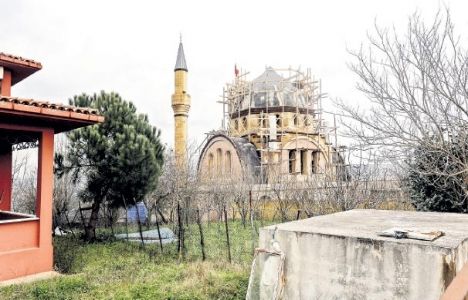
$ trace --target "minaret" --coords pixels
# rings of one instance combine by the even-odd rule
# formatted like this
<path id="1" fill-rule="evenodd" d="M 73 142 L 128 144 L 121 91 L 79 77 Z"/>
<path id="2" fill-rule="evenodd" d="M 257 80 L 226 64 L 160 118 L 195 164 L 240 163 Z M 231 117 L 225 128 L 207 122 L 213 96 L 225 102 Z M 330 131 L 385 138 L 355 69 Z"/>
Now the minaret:
<path id="1" fill-rule="evenodd" d="M 187 158 L 186 150 L 187 148 L 187 124 L 188 114 L 190 107 L 190 97 L 187 93 L 187 75 L 188 71 L 183 48 L 182 39 L 180 40 L 174 72 L 175 72 L 175 91 L 172 97 L 172 107 L 174 112 L 175 126 L 175 138 L 174 143 L 176 163 L 180 166 L 185 165 Z"/>

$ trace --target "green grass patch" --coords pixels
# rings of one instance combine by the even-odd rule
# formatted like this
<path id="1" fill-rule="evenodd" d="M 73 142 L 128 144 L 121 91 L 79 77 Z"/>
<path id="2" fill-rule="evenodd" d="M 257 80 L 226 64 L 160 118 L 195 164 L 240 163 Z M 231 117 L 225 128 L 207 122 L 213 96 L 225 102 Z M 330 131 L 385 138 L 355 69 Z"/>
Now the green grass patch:
<path id="1" fill-rule="evenodd" d="M 0 299 L 171 299 L 244 299 L 246 292 L 253 249 L 256 245 L 257 233 L 248 226 L 244 228 L 241 222 L 229 222 L 231 241 L 232 264 L 228 263 L 224 224 L 218 223 L 204 224 L 207 260 L 201 261 L 200 238 L 197 225 L 191 225 L 187 228 L 186 253 L 185 259 L 181 260 L 176 252 L 176 244 L 165 245 L 162 254 L 158 244 L 146 245 L 143 249 L 138 243 L 110 240 L 88 244 L 69 237 L 58 237 L 54 239 L 55 257 L 56 268 L 68 275 L 29 284 L 11 286 L 0 289 Z M 118 228 L 119 232 L 123 232 L 122 228 Z M 131 227 L 132 232 L 137 228 Z"/>

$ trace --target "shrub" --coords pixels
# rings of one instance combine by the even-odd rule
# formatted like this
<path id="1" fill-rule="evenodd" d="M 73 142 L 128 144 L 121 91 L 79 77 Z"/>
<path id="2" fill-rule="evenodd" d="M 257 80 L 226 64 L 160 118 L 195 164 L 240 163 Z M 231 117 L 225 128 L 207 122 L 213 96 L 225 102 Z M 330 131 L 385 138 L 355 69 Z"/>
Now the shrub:
<path id="1" fill-rule="evenodd" d="M 468 175 L 465 169 L 466 164 L 459 163 L 468 161 L 468 145 L 465 141 L 451 139 L 449 142 L 445 141 L 450 146 L 445 146 L 444 150 L 429 148 L 421 146 L 414 151 L 414 155 L 410 164 L 409 174 L 407 178 L 407 183 L 412 203 L 419 210 L 428 211 L 457 212 L 468 213 L 468 208 L 467 193 Z"/>

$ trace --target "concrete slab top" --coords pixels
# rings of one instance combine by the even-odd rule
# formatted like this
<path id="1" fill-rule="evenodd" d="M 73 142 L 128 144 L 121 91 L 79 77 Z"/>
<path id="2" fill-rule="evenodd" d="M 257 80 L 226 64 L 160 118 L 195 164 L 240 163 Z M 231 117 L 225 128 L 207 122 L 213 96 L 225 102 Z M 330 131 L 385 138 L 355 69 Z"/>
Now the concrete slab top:
<path id="1" fill-rule="evenodd" d="M 367 209 L 356 209 L 353 210 L 320 216 L 307 219 L 269 226 L 264 228 L 271 231 L 277 226 L 279 231 L 287 231 L 343 237 L 361 238 L 364 239 L 414 244 L 433 246 L 443 248 L 456 249 L 463 241 L 468 240 L 468 214 L 428 212 L 404 211 L 379 210 Z M 417 230 L 442 231 L 445 235 L 433 241 L 425 241 L 410 239 L 398 239 L 391 237 L 382 237 L 376 233 L 395 227 L 412 230 Z"/>

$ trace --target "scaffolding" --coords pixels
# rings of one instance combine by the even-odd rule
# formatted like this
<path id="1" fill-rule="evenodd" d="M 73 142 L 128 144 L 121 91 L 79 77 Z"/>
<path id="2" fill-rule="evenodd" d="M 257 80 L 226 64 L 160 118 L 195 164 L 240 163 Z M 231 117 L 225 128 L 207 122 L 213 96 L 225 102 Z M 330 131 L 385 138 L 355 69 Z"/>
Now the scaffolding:
<path id="1" fill-rule="evenodd" d="M 262 75 L 252 80 L 248 80 L 249 73 L 241 69 L 232 82 L 227 84 L 223 89 L 222 100 L 217 102 L 223 104 L 223 112 L 222 127 L 228 135 L 246 138 L 256 146 L 261 161 L 260 172 L 263 180 L 265 170 L 279 164 L 279 171 L 284 162 L 282 140 L 286 135 L 295 136 L 295 158 L 288 157 L 288 166 L 296 160 L 303 150 L 298 144 L 299 136 L 304 136 L 315 141 L 317 148 L 317 152 L 322 152 L 328 160 L 326 164 L 332 164 L 332 152 L 343 148 L 337 147 L 336 122 L 331 126 L 324 122 L 322 101 L 327 95 L 322 93 L 321 82 L 313 77 L 310 69 L 303 71 L 299 68 L 274 69 L 268 66 Z M 293 113 L 292 124 L 284 122 L 285 113 Z M 332 145 L 330 135 L 334 135 L 335 146 Z M 304 172 L 294 167 L 294 173 Z M 326 139 L 326 146 L 320 139 Z M 273 159 L 275 152 L 277 160 Z M 322 155 L 317 155 L 318 159 Z M 319 161 L 315 163 L 319 165 Z"/>

